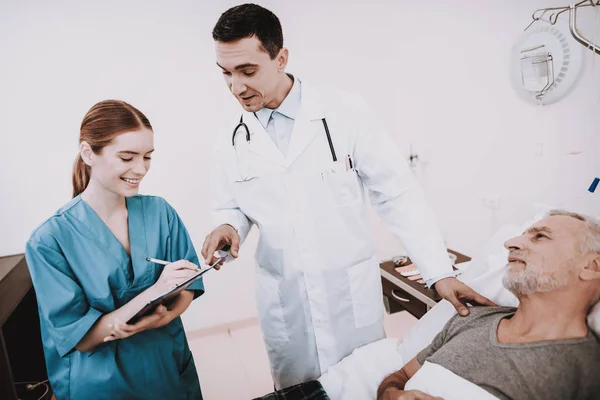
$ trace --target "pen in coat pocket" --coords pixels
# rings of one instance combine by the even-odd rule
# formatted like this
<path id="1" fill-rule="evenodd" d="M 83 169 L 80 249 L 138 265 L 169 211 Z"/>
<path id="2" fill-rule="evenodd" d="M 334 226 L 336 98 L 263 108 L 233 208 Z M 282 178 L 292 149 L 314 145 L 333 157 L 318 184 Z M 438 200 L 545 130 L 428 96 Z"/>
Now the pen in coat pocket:
<path id="1" fill-rule="evenodd" d="M 348 154 L 346 157 L 345 163 L 346 165 L 346 171 L 353 170 L 354 168 L 352 160 L 350 155 Z"/>

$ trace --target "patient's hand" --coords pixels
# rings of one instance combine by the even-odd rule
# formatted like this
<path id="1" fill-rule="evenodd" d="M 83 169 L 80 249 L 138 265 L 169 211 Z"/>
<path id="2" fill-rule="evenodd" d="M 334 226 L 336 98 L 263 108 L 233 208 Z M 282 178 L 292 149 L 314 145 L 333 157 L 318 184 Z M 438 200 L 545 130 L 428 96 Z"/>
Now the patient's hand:
<path id="1" fill-rule="evenodd" d="M 455 278 L 445 278 L 435 283 L 434 287 L 440 296 L 449 301 L 456 309 L 461 316 L 465 316 L 469 314 L 468 308 L 463 304 L 466 302 L 487 306 L 493 306 L 497 305 L 485 297 L 479 294 L 459 280 Z"/>
<path id="2" fill-rule="evenodd" d="M 409 391 L 398 391 L 397 393 L 391 392 L 389 397 L 384 397 L 384 399 L 388 400 L 444 400 L 440 397 L 433 397 L 427 394 L 417 390 L 411 390 Z"/>

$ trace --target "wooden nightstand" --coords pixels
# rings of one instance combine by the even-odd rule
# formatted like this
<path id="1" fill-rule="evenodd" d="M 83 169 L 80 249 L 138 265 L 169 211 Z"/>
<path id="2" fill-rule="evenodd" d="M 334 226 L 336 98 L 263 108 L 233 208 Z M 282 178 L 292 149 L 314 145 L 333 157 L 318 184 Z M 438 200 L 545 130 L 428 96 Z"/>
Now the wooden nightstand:
<path id="1" fill-rule="evenodd" d="M 11 256 L 0 257 L 0 399 L 6 400 L 49 399 L 52 395 L 52 390 L 44 391 L 47 386 L 41 385 L 30 391 L 26 389 L 25 385 L 17 382 L 28 382 L 35 383 L 47 380 L 47 375 L 43 350 L 38 312 L 37 301 L 24 254 Z"/>
<path id="2" fill-rule="evenodd" d="M 397 266 L 391 261 L 387 261 L 380 264 L 380 271 L 382 282 L 384 302 L 387 312 L 391 314 L 400 311 L 407 311 L 417 318 L 421 318 L 425 313 L 439 302 L 441 298 L 434 289 L 427 289 L 424 284 L 420 284 L 415 281 L 411 281 L 399 273 L 395 269 Z M 456 264 L 469 261 L 471 258 L 455 251 L 447 250 L 457 256 Z"/>

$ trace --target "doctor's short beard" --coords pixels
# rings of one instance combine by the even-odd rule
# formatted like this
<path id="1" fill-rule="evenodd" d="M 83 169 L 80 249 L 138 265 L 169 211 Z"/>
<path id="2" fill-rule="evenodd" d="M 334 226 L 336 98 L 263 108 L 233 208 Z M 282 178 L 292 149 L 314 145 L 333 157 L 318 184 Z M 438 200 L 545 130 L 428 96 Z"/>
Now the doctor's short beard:
<path id="1" fill-rule="evenodd" d="M 548 292 L 562 288 L 567 285 L 569 277 L 568 278 L 569 271 L 566 269 L 551 272 L 543 271 L 535 266 L 528 264 L 526 267 L 517 271 L 511 271 L 509 267 L 504 274 L 502 281 L 504 287 L 516 296 L 527 296 L 535 293 Z"/>

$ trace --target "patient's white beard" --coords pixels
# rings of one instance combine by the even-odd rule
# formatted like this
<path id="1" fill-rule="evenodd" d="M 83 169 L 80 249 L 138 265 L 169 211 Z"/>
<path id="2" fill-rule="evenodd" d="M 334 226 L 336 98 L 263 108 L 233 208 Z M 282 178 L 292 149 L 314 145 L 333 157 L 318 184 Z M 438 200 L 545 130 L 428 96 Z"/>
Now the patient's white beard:
<path id="1" fill-rule="evenodd" d="M 550 273 L 542 274 L 539 269 L 532 265 L 527 265 L 527 267 L 517 272 L 512 272 L 508 268 L 503 277 L 503 283 L 504 287 L 516 296 L 526 296 L 534 293 L 547 292 L 562 288 L 567 285 L 567 277 L 566 270 L 564 275 L 555 273 Z"/>

